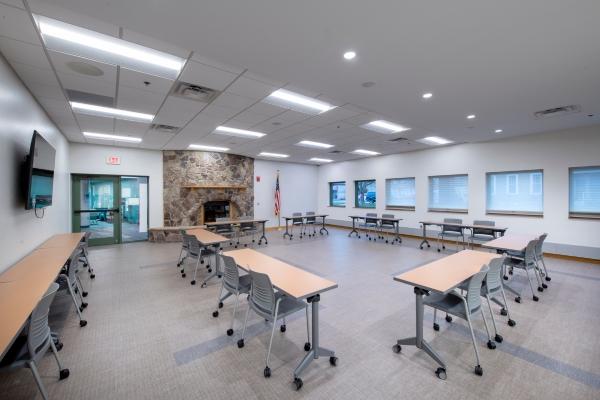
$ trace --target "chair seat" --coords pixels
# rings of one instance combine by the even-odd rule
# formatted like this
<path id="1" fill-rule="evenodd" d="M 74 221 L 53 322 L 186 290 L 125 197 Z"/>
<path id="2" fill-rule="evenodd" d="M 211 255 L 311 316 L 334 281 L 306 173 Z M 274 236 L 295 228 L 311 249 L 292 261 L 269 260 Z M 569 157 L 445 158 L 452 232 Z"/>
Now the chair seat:
<path id="1" fill-rule="evenodd" d="M 248 275 L 243 275 L 239 277 L 239 281 L 238 290 L 241 293 L 249 293 L 251 285 L 251 277 L 248 273 Z"/>
<path id="2" fill-rule="evenodd" d="M 492 240 L 496 237 L 494 235 L 482 234 L 474 234 L 470 237 L 474 239 L 487 240 Z"/>
<path id="3" fill-rule="evenodd" d="M 453 293 L 443 294 L 437 293 L 433 293 L 426 297 L 425 297 L 423 301 L 425 305 L 432 307 L 464 319 L 467 319 L 464 304 L 461 298 L 457 295 Z"/>
<path id="4" fill-rule="evenodd" d="M 301 300 L 298 300 L 285 295 L 280 292 L 276 292 L 275 297 L 276 301 L 281 298 L 279 305 L 278 315 L 278 319 L 282 318 L 286 316 L 294 313 L 301 310 L 305 309 L 306 303 Z"/>

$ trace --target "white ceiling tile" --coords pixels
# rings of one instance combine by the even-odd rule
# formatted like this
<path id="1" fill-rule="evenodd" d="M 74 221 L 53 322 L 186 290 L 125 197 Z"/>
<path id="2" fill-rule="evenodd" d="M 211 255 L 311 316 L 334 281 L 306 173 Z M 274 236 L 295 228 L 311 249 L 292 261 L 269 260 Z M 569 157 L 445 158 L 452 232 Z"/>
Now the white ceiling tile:
<path id="1" fill-rule="evenodd" d="M 128 29 L 124 28 L 122 38 L 127 41 L 133 42 L 146 47 L 164 52 L 173 55 L 186 59 L 189 57 L 190 51 L 171 44 L 166 43 L 157 39 L 132 31 Z"/>
<path id="2" fill-rule="evenodd" d="M 241 112 L 253 104 L 255 100 L 229 93 L 223 91 L 213 102 L 214 105 L 228 108 Z"/>
<path id="3" fill-rule="evenodd" d="M 242 76 L 235 81 L 227 90 L 228 92 L 256 100 L 260 100 L 267 96 L 277 89 L 277 87 L 265 84 L 265 83 Z"/>
<path id="4" fill-rule="evenodd" d="M 310 125 L 319 126 L 323 126 L 334 122 L 343 120 L 361 114 L 342 107 L 338 107 L 336 108 L 321 114 L 312 117 L 305 122 Z"/>
<path id="5" fill-rule="evenodd" d="M 87 115 L 80 114 L 76 114 L 76 117 L 80 127 L 81 127 L 82 131 L 86 131 L 100 133 L 108 133 L 112 135 L 114 126 L 114 118 L 106 118 Z"/>
<path id="6" fill-rule="evenodd" d="M 54 73 L 51 69 L 41 68 L 31 66 L 24 64 L 13 62 L 11 64 L 19 76 L 25 83 L 28 87 L 37 83 L 40 83 L 48 85 L 57 85 L 58 83 L 56 77 Z"/>
<path id="7" fill-rule="evenodd" d="M 212 118 L 216 120 L 220 120 L 223 122 L 229 119 L 238 113 L 238 111 L 231 108 L 224 107 L 216 105 L 212 103 L 202 110 L 201 114 Z"/>
<path id="8" fill-rule="evenodd" d="M 145 148 L 156 149 L 160 149 L 172 139 L 176 135 L 171 133 L 166 133 L 153 131 L 149 131 L 144 135 L 142 144 L 140 146 Z"/>
<path id="9" fill-rule="evenodd" d="M 272 132 L 276 130 L 281 129 L 299 122 L 306 120 L 308 116 L 307 114 L 297 112 L 295 111 L 289 110 L 281 114 L 271 118 L 252 127 L 257 129 L 256 130 L 267 133 Z"/>
<path id="10" fill-rule="evenodd" d="M 170 125 L 180 127 L 184 125 L 196 115 L 205 105 L 205 103 L 201 103 L 196 101 L 183 99 L 173 96 L 169 96 L 159 111 L 154 120 L 154 123 Z"/>
<path id="11" fill-rule="evenodd" d="M 54 112 L 61 114 L 70 112 L 70 107 L 67 101 L 63 99 L 63 100 L 54 99 L 48 98 L 38 98 L 37 100 L 48 113 L 51 114 Z"/>
<path id="12" fill-rule="evenodd" d="M 117 119 L 115 122 L 115 133 L 118 134 L 137 136 L 141 136 L 149 130 L 150 124 L 139 123 L 130 121 L 121 120 Z"/>
<path id="13" fill-rule="evenodd" d="M 129 110 L 133 110 L 146 113 L 156 114 L 164 99 L 163 95 L 136 89 L 129 87 L 121 86 L 118 93 L 117 104 L 116 102 L 117 107 Z"/>
<path id="14" fill-rule="evenodd" d="M 66 101 L 66 99 L 60 87 L 57 83 L 53 85 L 48 85 L 39 83 L 35 83 L 35 84 L 28 86 L 29 89 L 32 93 L 38 100 L 41 98 L 45 98 Z"/>
<path id="15" fill-rule="evenodd" d="M 253 126 L 258 124 L 270 118 L 261 114 L 254 113 L 247 111 L 243 111 L 245 112 L 240 113 L 233 118 L 233 120 L 239 123 L 249 126 Z"/>
<path id="16" fill-rule="evenodd" d="M 89 93 L 115 98 L 116 90 L 116 79 L 112 82 L 92 79 L 77 75 L 58 72 L 58 76 L 64 88 Z"/>
<path id="17" fill-rule="evenodd" d="M 314 98 L 316 98 L 320 93 L 312 91 L 293 85 L 288 84 L 283 88 L 286 90 L 290 91 L 306 96 Z"/>
<path id="18" fill-rule="evenodd" d="M 4 37 L 0 37 L 0 52 L 11 62 L 16 62 L 39 68 L 51 68 L 42 46 Z"/>
<path id="19" fill-rule="evenodd" d="M 195 61 L 202 64 L 228 72 L 238 75 L 245 71 L 243 68 L 237 67 L 232 65 L 228 65 L 202 56 L 195 51 L 192 55 L 191 60 Z"/>
<path id="20" fill-rule="evenodd" d="M 20 0 L 2 0 L 1 2 L 0 0 L 0 4 L 5 4 L 9 5 L 23 9 L 25 9 L 23 2 Z"/>
<path id="21" fill-rule="evenodd" d="M 245 77 L 258 81 L 259 81 L 268 85 L 276 88 L 280 88 L 282 87 L 287 83 L 280 81 L 271 79 L 263 76 L 259 74 L 254 73 L 250 71 L 246 71 L 244 74 Z"/>
<path id="22" fill-rule="evenodd" d="M 0 4 L 0 36 L 3 36 L 37 45 L 41 44 L 35 28 L 28 12 L 14 7 Z"/>
<path id="23" fill-rule="evenodd" d="M 170 91 L 174 83 L 174 81 L 167 79 L 134 71 L 121 67 L 119 71 L 119 84 L 125 86 L 160 94 L 165 95 L 166 96 Z M 149 82 L 148 86 L 144 82 Z"/>
<path id="24" fill-rule="evenodd" d="M 267 117 L 272 117 L 281 114 L 286 111 L 286 109 L 278 107 L 262 102 L 258 102 L 246 110 L 253 113 L 264 115 Z"/>
<path id="25" fill-rule="evenodd" d="M 202 86 L 221 91 L 235 79 L 238 75 L 215 68 L 192 61 L 189 61 L 180 76 L 179 80 L 189 83 Z"/>
<path id="26" fill-rule="evenodd" d="M 115 82 L 117 69 L 115 65 L 106 64 L 83 58 L 49 50 L 48 53 L 53 65 L 57 72 L 67 74 L 72 74 L 80 78 L 89 79 L 106 82 Z M 93 76 L 82 74 L 71 69 L 68 65 L 70 63 L 84 63 L 102 70 L 103 74 L 99 76 Z"/>
<path id="27" fill-rule="evenodd" d="M 63 7 L 58 6 L 46 0 L 28 0 L 28 3 L 33 13 L 41 15 L 58 20 L 87 29 L 115 37 L 119 36 L 119 30 L 118 26 L 104 22 L 86 15 L 75 12 Z"/>

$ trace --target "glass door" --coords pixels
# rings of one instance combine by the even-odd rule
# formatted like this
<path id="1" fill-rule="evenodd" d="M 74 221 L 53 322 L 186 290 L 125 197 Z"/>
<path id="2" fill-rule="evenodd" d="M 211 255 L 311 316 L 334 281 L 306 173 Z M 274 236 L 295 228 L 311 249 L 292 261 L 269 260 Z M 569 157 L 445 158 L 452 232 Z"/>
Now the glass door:
<path id="1" fill-rule="evenodd" d="M 103 245 L 120 243 L 121 235 L 121 223 L 119 201 L 121 188 L 119 182 L 119 177 L 109 176 L 88 176 L 72 175 L 73 232 L 91 232 L 90 245 Z"/>
<path id="2" fill-rule="evenodd" d="M 121 223 L 122 242 L 144 241 L 148 239 L 148 177 L 128 176 L 120 176 L 120 193 Z"/>

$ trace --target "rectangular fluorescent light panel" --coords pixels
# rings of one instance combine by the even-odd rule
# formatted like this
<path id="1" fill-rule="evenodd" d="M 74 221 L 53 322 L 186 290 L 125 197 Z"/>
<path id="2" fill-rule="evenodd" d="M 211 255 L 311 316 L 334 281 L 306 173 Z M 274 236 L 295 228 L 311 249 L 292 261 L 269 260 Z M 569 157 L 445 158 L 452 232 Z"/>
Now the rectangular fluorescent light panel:
<path id="1" fill-rule="evenodd" d="M 117 141 L 133 143 L 138 143 L 142 142 L 142 138 L 136 137 L 118 135 L 108 134 L 89 132 L 83 132 L 83 135 L 88 138 L 94 139 L 114 141 Z"/>
<path id="2" fill-rule="evenodd" d="M 258 154 L 260 155 L 259 156 L 267 157 L 280 158 L 286 158 L 290 156 L 286 154 L 274 153 L 266 152 L 262 152 Z"/>
<path id="3" fill-rule="evenodd" d="M 386 134 L 390 134 L 397 133 L 405 131 L 410 130 L 410 128 L 390 122 L 383 120 L 376 120 L 365 124 L 361 125 L 362 128 L 366 129 L 380 133 Z"/>
<path id="4" fill-rule="evenodd" d="M 265 133 L 234 128 L 230 127 L 223 126 L 219 126 L 215 129 L 214 133 L 232 136 L 248 138 L 260 138 L 266 135 Z"/>
<path id="5" fill-rule="evenodd" d="M 117 38 L 39 15 L 34 15 L 44 42 L 48 49 L 113 65 L 118 65 L 133 70 L 173 80 L 176 79 L 184 65 L 186 60 L 182 58 Z"/>
<path id="6" fill-rule="evenodd" d="M 328 149 L 334 147 L 334 145 L 318 142 L 306 140 L 303 140 L 296 144 L 299 146 Z"/>
<path id="7" fill-rule="evenodd" d="M 430 136 L 432 137 L 427 137 L 417 140 L 419 142 L 430 145 L 443 145 L 453 143 L 453 141 L 441 137 L 435 136 Z"/>
<path id="8" fill-rule="evenodd" d="M 223 147 L 206 145 L 196 144 L 190 144 L 187 149 L 194 150 L 214 151 L 217 152 L 225 152 L 229 150 L 229 148 Z"/>
<path id="9" fill-rule="evenodd" d="M 70 102 L 72 108 L 74 112 L 84 114 L 102 117 L 108 117 L 132 121 L 139 122 L 152 122 L 154 115 L 108 107 L 76 102 Z"/>
<path id="10" fill-rule="evenodd" d="M 263 101 L 269 104 L 308 114 L 315 115 L 323 113 L 335 108 L 337 107 L 328 103 L 284 89 L 279 89 L 272 93 L 266 98 Z"/>
<path id="11" fill-rule="evenodd" d="M 361 155 L 365 155 L 372 156 L 379 155 L 380 153 L 373 151 L 362 149 L 357 149 L 353 151 L 350 153 Z"/>
<path id="12" fill-rule="evenodd" d="M 314 157 L 312 158 L 311 158 L 307 161 L 310 161 L 322 163 L 326 163 L 333 162 L 333 160 L 331 159 L 327 159 Z"/>

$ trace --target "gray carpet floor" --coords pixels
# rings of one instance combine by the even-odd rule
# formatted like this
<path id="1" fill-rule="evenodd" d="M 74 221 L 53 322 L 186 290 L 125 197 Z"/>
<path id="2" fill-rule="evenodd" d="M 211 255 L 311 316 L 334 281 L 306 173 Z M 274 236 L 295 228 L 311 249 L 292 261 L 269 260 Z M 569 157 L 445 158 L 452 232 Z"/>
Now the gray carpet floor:
<path id="1" fill-rule="evenodd" d="M 483 321 L 474 321 L 484 373 L 480 378 L 473 373 L 475 359 L 467 323 L 456 319 L 451 325 L 440 319 L 440 332 L 432 331 L 432 310 L 425 310 L 425 336 L 448 364 L 448 377 L 445 382 L 434 376 L 435 362 L 415 347 L 404 347 L 400 355 L 390 350 L 396 339 L 414 335 L 415 312 L 412 288 L 392 280 L 392 276 L 448 254 L 418 248 L 418 240 L 406 239 L 401 246 L 347 237 L 347 230 L 330 229 L 330 236 L 283 241 L 278 231 L 269 232 L 269 244 L 256 249 L 339 283 L 339 288 L 321 295 L 321 345 L 335 350 L 340 362 L 333 368 L 325 358 L 315 361 L 303 374 L 304 386 L 298 393 L 291 389 L 292 372 L 305 353 L 303 347 L 306 337 L 304 313 L 289 317 L 285 334 L 276 331 L 270 363 L 272 378 L 263 378 L 264 359 L 271 327 L 251 313 L 246 347 L 239 349 L 235 346 L 247 306 L 242 300 L 234 337 L 226 337 L 234 304 L 228 299 L 218 318 L 213 318 L 220 282 L 212 280 L 206 288 L 190 285 L 193 262 L 187 262 L 188 277 L 182 279 L 175 265 L 180 248 L 178 243 L 135 243 L 91 249 L 90 256 L 97 274 L 93 281 L 84 273 L 81 277 L 89 292 L 84 316 L 89 325 L 80 328 L 69 297 L 58 294 L 49 317 L 53 330 L 60 333 L 65 348 L 58 354 L 71 372 L 69 379 L 59 382 L 57 366 L 49 353 L 38 366 L 51 399 L 348 399 L 446 398 L 453 399 L 600 399 L 600 265 L 546 258 L 552 281 L 535 304 L 523 276 L 516 273 L 512 285 L 523 290 L 523 301 L 519 305 L 509 295 L 509 308 L 518 325 L 510 328 L 494 306 L 495 317 L 504 340 L 494 351 L 486 348 Z M 29 370 L 0 372 L 0 399 L 41 399 Z"/>

